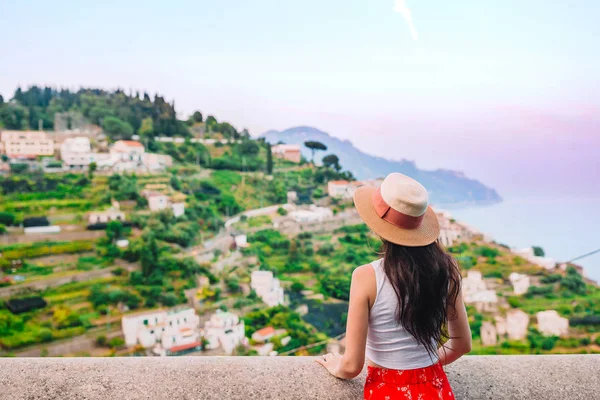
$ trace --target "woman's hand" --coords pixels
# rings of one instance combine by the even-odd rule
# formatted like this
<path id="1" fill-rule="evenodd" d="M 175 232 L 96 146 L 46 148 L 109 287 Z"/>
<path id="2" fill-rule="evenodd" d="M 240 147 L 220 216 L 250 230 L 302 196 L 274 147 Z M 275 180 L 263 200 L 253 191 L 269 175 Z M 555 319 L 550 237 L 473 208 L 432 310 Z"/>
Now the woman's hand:
<path id="1" fill-rule="evenodd" d="M 338 353 L 329 353 L 325 355 L 315 358 L 315 362 L 319 363 L 321 365 L 326 368 L 329 373 L 334 376 L 340 378 L 338 375 L 342 359 L 342 355 Z"/>

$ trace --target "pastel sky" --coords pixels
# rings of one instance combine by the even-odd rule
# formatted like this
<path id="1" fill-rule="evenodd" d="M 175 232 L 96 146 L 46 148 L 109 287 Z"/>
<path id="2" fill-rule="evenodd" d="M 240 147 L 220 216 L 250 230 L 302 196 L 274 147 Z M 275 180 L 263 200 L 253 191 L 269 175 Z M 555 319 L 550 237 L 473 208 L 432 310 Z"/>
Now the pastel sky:
<path id="1" fill-rule="evenodd" d="M 0 93 L 9 98 L 17 85 L 46 84 L 71 87 L 92 86 L 158 92 L 173 100 L 183 116 L 197 109 L 255 133 L 307 124 L 352 141 L 365 151 L 390 158 L 415 160 L 420 167 L 457 169 L 498 189 L 503 194 L 600 195 L 600 114 L 600 54 L 598 50 L 600 2 L 593 0 L 564 1 L 534 0 L 406 0 L 414 26 L 412 30 L 395 0 L 338 0 L 98 1 L 65 1 L 0 1 Z"/>

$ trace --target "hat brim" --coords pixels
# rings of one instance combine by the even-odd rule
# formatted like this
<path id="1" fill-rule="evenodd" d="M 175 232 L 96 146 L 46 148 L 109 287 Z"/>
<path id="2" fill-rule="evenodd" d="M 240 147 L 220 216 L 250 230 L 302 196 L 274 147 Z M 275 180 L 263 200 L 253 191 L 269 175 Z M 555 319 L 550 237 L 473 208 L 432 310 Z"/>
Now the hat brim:
<path id="1" fill-rule="evenodd" d="M 431 207 L 427 208 L 425 215 L 420 226 L 414 229 L 407 229 L 396 226 L 379 217 L 375 210 L 372 200 L 373 194 L 377 189 L 373 187 L 362 186 L 355 191 L 354 198 L 355 206 L 361 218 L 373 232 L 386 241 L 400 245 L 411 247 L 425 246 L 434 242 L 439 238 L 440 230 L 439 223 L 435 214 Z"/>

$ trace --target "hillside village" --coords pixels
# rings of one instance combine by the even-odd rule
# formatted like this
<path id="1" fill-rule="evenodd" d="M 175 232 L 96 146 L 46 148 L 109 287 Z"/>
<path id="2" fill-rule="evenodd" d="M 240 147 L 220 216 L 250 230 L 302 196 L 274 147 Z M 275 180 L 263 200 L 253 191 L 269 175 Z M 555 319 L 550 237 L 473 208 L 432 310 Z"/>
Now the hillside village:
<path id="1" fill-rule="evenodd" d="M 174 108 L 158 98 L 83 91 L 77 98 L 52 93 L 33 106 L 23 99 L 36 96 L 22 92 L 9 104 L 0 105 L 1 201 L 0 214 L 0 348 L 3 355 L 95 356 L 118 355 L 172 356 L 177 355 L 263 355 L 318 354 L 328 349 L 343 350 L 350 277 L 353 268 L 377 259 L 378 239 L 371 235 L 352 208 L 352 196 L 359 185 L 380 185 L 381 179 L 357 181 L 320 142 L 305 143 L 313 157 L 304 159 L 301 146 L 257 140 L 225 123 L 196 113 L 187 121 L 176 120 Z M 578 265 L 559 263 L 544 256 L 542 248 L 511 249 L 436 208 L 441 228 L 440 242 L 457 260 L 463 272 L 463 297 L 468 307 L 476 354 L 499 354 L 600 352 L 600 291 Z M 37 113 L 40 122 L 23 117 L 19 126 L 5 123 L 22 108 Z M 81 102 L 81 109 L 67 108 L 49 115 L 55 100 Z M 123 109 L 162 109 L 133 118 Z M 108 110 L 102 118 L 95 114 L 101 105 Z"/>

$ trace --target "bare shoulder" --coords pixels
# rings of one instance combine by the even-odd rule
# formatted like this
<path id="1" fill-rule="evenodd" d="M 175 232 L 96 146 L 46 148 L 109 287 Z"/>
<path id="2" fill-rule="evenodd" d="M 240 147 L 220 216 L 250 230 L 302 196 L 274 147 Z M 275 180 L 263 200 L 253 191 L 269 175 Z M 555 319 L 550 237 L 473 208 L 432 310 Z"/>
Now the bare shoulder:
<path id="1" fill-rule="evenodd" d="M 371 264 L 366 264 L 359 267 L 355 268 L 352 274 L 352 282 L 361 286 L 368 287 L 372 286 L 375 282 L 375 271 Z"/>
<path id="2" fill-rule="evenodd" d="M 354 269 L 352 276 L 352 282 L 351 287 L 356 296 L 365 300 L 366 304 L 370 309 L 374 303 L 377 294 L 376 279 L 375 272 L 371 264 L 366 264 Z"/>
<path id="3" fill-rule="evenodd" d="M 375 272 L 372 265 L 370 264 L 365 264 L 354 269 L 352 276 L 352 278 L 361 281 L 372 279 L 375 279 Z"/>

